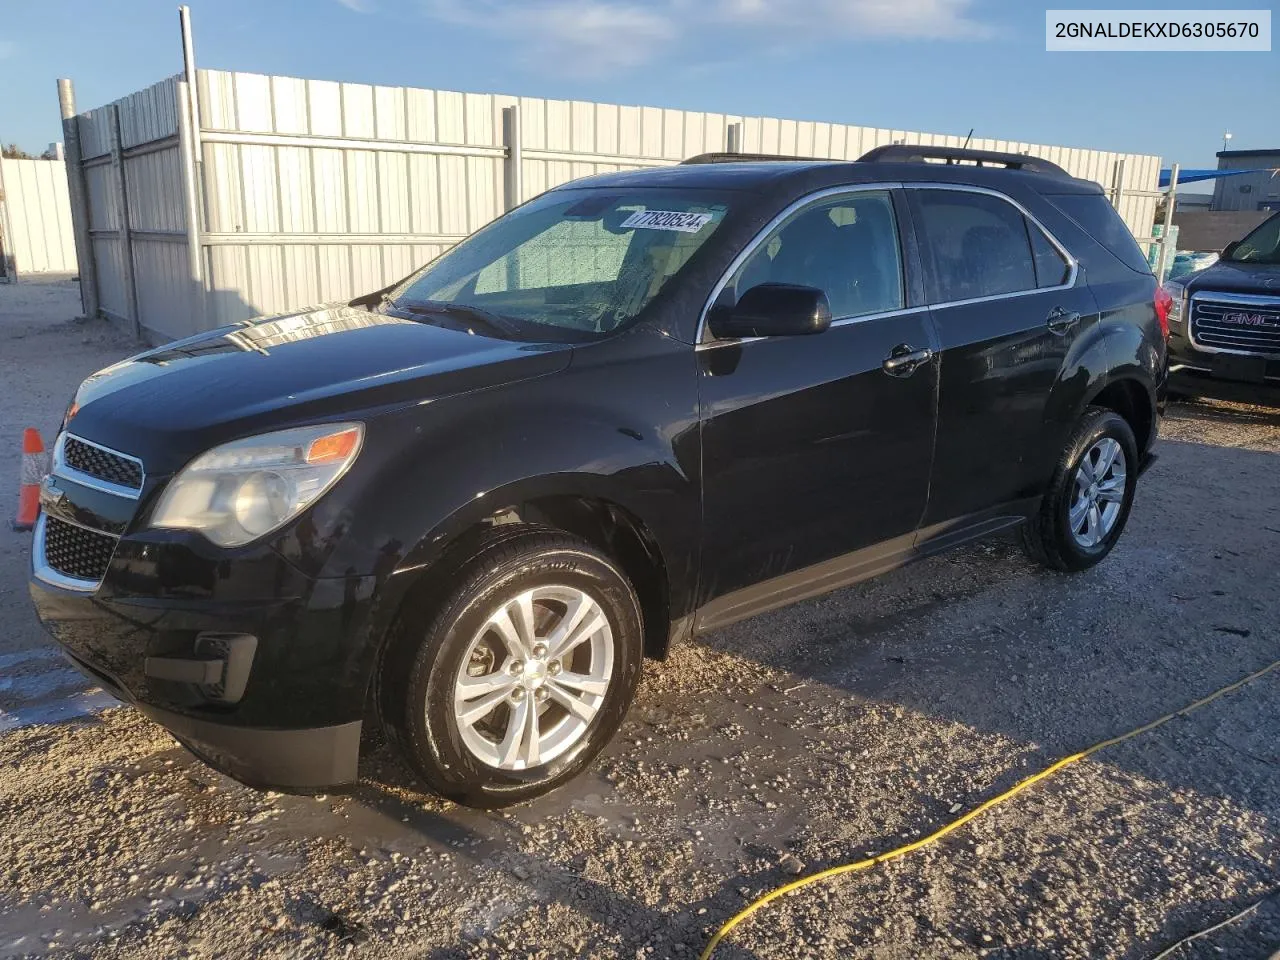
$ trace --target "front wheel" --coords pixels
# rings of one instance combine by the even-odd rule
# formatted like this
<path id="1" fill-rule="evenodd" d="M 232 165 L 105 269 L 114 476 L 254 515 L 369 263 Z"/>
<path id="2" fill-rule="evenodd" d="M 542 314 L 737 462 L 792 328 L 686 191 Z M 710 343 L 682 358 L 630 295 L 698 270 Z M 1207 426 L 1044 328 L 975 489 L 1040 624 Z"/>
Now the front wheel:
<path id="1" fill-rule="evenodd" d="M 461 584 L 440 602 L 409 605 L 382 670 L 380 697 L 386 731 L 433 790 L 462 804 L 493 809 L 545 793 L 581 772 L 605 746 L 623 720 L 639 679 L 643 647 L 640 609 L 632 587 L 612 560 L 585 542 L 560 532 L 532 529 L 525 533 L 502 536 L 464 562 L 455 582 Z"/>
<path id="2" fill-rule="evenodd" d="M 1050 568 L 1065 571 L 1081 571 L 1099 562 L 1111 551 L 1126 525 L 1136 488 L 1139 458 L 1135 437 L 1128 423 L 1115 412 L 1102 408 L 1089 408 L 1073 433 L 1060 458 L 1037 515 L 1029 519 L 1022 529 L 1022 543 L 1029 557 Z"/>

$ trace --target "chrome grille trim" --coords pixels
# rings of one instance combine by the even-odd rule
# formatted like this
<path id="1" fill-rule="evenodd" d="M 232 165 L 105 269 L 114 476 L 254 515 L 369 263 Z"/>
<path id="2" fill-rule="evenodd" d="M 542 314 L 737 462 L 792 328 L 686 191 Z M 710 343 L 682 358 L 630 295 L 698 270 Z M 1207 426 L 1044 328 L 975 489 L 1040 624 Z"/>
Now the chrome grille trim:
<path id="1" fill-rule="evenodd" d="M 1188 335 L 1193 347 L 1208 353 L 1222 353 L 1255 356 L 1280 356 L 1280 330 L 1223 323 L 1220 319 L 1220 311 L 1233 309 L 1261 313 L 1275 318 L 1276 324 L 1280 326 L 1280 296 L 1272 296 L 1205 291 L 1191 294 L 1188 311 Z"/>
<path id="2" fill-rule="evenodd" d="M 90 580 L 68 575 L 56 569 L 49 564 L 46 549 L 48 516 L 42 511 L 38 516 L 33 533 L 32 556 L 33 575 L 42 582 L 67 590 L 82 593 L 92 593 L 102 584 L 102 578 Z M 109 537 L 119 542 L 118 536 L 89 528 L 76 523 L 54 518 L 71 526 L 80 528 L 98 536 Z"/>
<path id="3" fill-rule="evenodd" d="M 103 492 L 124 498 L 137 500 L 145 483 L 145 470 L 143 462 L 138 458 L 101 445 L 64 431 L 58 438 L 55 444 L 51 471 L 54 475 Z M 139 482 L 136 488 L 119 484 L 84 472 L 73 467 L 67 463 L 65 451 L 67 439 L 72 440 L 137 465 Z"/>

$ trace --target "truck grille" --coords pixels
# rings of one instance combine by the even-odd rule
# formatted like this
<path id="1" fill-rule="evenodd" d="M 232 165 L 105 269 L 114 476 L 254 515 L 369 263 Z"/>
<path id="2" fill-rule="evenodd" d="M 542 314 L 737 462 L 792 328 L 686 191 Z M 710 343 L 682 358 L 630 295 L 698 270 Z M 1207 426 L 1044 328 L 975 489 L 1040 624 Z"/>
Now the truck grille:
<path id="1" fill-rule="evenodd" d="M 1191 307 L 1191 329 L 1194 341 L 1207 347 L 1263 354 L 1280 354 L 1280 298 L 1257 298 L 1257 302 L 1233 302 L 1193 297 Z"/>
<path id="2" fill-rule="evenodd" d="M 58 573 L 77 580 L 99 582 L 104 578 L 117 544 L 117 538 L 111 535 L 86 529 L 63 521 L 46 514 L 43 518 L 43 548 L 45 564 Z"/>
<path id="3" fill-rule="evenodd" d="M 143 468 L 141 462 L 126 456 L 83 441 L 68 434 L 63 440 L 62 459 L 67 466 L 83 474 L 132 490 L 140 490 L 143 482 Z"/>

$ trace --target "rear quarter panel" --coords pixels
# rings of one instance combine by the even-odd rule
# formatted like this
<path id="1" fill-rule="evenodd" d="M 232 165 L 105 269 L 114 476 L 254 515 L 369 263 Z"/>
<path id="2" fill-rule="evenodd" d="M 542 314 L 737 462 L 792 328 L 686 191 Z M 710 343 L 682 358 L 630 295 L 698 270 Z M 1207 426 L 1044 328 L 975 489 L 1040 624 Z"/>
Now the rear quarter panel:
<path id="1" fill-rule="evenodd" d="M 1081 333 L 1067 358 L 1046 410 L 1046 445 L 1042 469 L 1047 479 L 1070 432 L 1089 404 L 1111 383 L 1124 378 L 1139 382 L 1146 391 L 1154 417 L 1157 393 L 1164 376 L 1165 344 L 1154 308 L 1155 276 L 1131 269 L 1044 197 L 1030 192 L 1025 201 L 1029 209 L 1069 248 L 1081 265 L 1081 282 L 1087 285 L 1097 308 L 1097 320 Z"/>

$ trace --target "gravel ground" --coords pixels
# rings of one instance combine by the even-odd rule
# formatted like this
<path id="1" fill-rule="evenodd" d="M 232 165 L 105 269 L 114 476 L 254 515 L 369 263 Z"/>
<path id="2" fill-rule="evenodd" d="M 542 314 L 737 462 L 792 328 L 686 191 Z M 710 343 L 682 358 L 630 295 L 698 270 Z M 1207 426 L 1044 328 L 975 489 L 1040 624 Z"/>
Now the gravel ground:
<path id="1" fill-rule="evenodd" d="M 650 668 L 623 733 L 592 771 L 557 794 L 503 813 L 472 812 L 422 794 L 385 749 L 366 758 L 360 785 L 350 795 L 301 797 L 254 792 L 210 771 L 130 708 L 102 709 L 108 701 L 53 658 L 25 598 L 27 536 L 0 529 L 0 956 L 147 957 L 694 957 L 712 931 L 751 898 L 800 874 L 888 849 L 939 826 L 1057 757 L 1166 713 L 1280 657 L 1280 471 L 1280 412 L 1234 405 L 1174 404 L 1164 424 L 1160 461 L 1145 478 L 1126 535 L 1110 560 L 1082 576 L 1051 575 L 1028 565 L 1011 541 L 995 540 L 705 637 Z M 1187 934 L 1221 921 L 1280 885 L 1280 671 L 1171 724 L 1073 766 L 934 845 L 904 859 L 786 897 L 740 927 L 716 957 L 1148 958 Z M 105 324 L 67 322 L 79 307 L 72 284 L 0 286 L 0 476 L 17 476 L 17 431 L 28 424 L 51 429 L 77 381 L 132 349 Z M 1280 897 L 1245 919 L 1178 951 L 1177 958 L 1280 956 Z"/>

